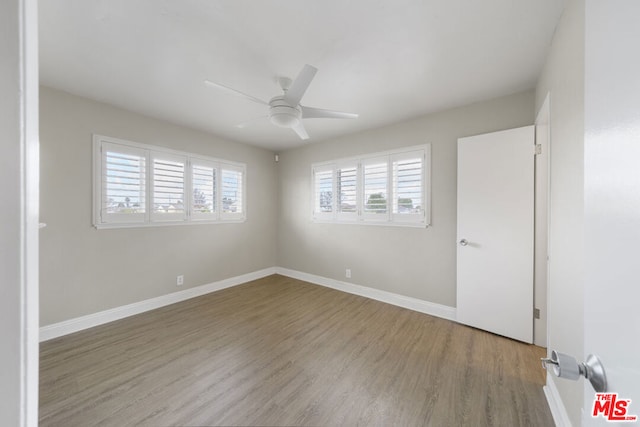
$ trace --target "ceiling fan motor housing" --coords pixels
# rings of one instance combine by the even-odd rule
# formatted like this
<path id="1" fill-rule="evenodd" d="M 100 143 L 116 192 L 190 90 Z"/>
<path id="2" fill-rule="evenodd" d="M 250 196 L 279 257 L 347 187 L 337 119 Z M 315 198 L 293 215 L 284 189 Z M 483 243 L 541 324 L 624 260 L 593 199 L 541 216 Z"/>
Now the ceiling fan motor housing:
<path id="1" fill-rule="evenodd" d="M 302 109 L 298 106 L 292 106 L 284 100 L 284 96 L 278 96 L 271 99 L 269 103 L 269 119 L 274 125 L 285 128 L 292 128 L 300 122 L 302 114 Z"/>

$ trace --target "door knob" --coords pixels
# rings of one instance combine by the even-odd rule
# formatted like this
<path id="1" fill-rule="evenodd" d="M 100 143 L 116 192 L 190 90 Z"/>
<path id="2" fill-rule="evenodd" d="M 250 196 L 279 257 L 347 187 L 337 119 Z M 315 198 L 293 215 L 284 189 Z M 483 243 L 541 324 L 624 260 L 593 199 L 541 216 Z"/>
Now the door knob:
<path id="1" fill-rule="evenodd" d="M 465 240 L 464 238 L 460 240 L 459 243 L 462 246 L 467 246 L 469 243 L 466 238 Z"/>
<path id="2" fill-rule="evenodd" d="M 543 368 L 547 369 L 550 365 L 554 374 L 558 377 L 573 380 L 577 380 L 582 376 L 589 380 L 595 391 L 599 393 L 603 393 L 607 391 L 607 383 L 606 374 L 603 366 L 598 357 L 592 354 L 588 355 L 586 362 L 578 363 L 574 357 L 552 350 L 550 358 L 541 358 Z"/>

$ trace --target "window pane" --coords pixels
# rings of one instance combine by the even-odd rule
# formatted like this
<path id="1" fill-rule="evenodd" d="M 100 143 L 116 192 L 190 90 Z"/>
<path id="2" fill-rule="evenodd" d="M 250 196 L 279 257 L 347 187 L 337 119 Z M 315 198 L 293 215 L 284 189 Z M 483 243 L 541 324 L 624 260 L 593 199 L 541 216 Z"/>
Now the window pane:
<path id="1" fill-rule="evenodd" d="M 315 201 L 314 212 L 319 213 L 325 213 L 332 212 L 333 208 L 333 173 L 330 169 L 325 171 L 315 172 L 315 179 L 314 186 L 315 184 L 314 199 Z"/>
<path id="2" fill-rule="evenodd" d="M 105 156 L 104 177 L 103 184 L 105 189 L 102 204 L 102 209 L 109 214 L 145 213 L 145 157 L 132 154 L 125 154 L 120 152 L 107 150 Z"/>
<path id="3" fill-rule="evenodd" d="M 421 213 L 423 209 L 423 190 L 422 186 L 423 180 L 422 176 L 423 168 L 423 162 L 421 157 L 409 159 L 393 162 L 393 192 L 394 196 L 393 203 L 393 213 L 402 214 Z"/>
<path id="4" fill-rule="evenodd" d="M 319 222 L 326 220 L 332 222 L 385 225 L 397 225 L 415 227 L 426 227 L 429 223 L 430 200 L 429 187 L 430 145 L 427 144 L 408 148 L 377 153 L 373 153 L 360 157 L 344 158 L 312 165 L 313 218 Z"/>
<path id="5" fill-rule="evenodd" d="M 215 192 L 216 188 L 216 183 L 215 168 L 202 165 L 193 164 L 192 169 L 192 185 L 193 191 L 192 210 L 196 213 L 214 213 L 216 196 Z"/>
<path id="6" fill-rule="evenodd" d="M 222 169 L 221 173 L 222 183 L 222 212 L 229 213 L 242 213 L 242 185 L 243 187 L 242 178 L 242 172 L 235 170 Z"/>
<path id="7" fill-rule="evenodd" d="M 337 190 L 340 198 L 340 202 L 338 208 L 338 212 L 349 213 L 355 213 L 357 206 L 357 191 L 356 187 L 357 181 L 357 167 L 342 168 L 337 171 Z"/>
<path id="8" fill-rule="evenodd" d="M 153 160 L 153 210 L 157 213 L 184 213 L 184 172 L 185 167 L 184 162 L 161 159 L 157 158 Z"/>
<path id="9" fill-rule="evenodd" d="M 387 188 L 388 178 L 388 168 L 386 162 L 365 164 L 363 168 L 364 192 L 364 210 L 367 213 L 382 214 L 387 214 L 387 206 L 388 192 Z"/>
<path id="10" fill-rule="evenodd" d="M 138 143 L 115 139 L 99 135 L 93 135 L 93 223 L 96 228 L 112 228 L 138 226 L 166 225 L 196 221 L 201 224 L 226 221 L 244 221 L 246 209 L 244 191 L 247 165 Z"/>

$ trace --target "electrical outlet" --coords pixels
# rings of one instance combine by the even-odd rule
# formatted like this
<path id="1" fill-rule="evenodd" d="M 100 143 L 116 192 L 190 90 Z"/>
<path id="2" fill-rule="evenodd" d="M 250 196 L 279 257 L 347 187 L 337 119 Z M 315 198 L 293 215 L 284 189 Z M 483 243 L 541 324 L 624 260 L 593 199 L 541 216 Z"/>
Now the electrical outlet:
<path id="1" fill-rule="evenodd" d="M 351 269 L 346 269 L 345 274 L 346 278 L 351 278 Z"/>
<path id="2" fill-rule="evenodd" d="M 178 286 L 182 286 L 184 283 L 184 275 L 178 275 L 176 281 L 176 285 Z"/>

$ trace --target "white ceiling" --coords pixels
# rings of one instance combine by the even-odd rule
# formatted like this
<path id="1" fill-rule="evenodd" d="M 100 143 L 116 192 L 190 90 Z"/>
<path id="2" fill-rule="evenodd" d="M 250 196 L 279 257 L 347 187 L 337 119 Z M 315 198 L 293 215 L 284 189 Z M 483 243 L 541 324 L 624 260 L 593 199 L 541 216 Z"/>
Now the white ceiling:
<path id="1" fill-rule="evenodd" d="M 42 84 L 151 116 L 210 132 L 230 140 L 245 142 L 277 151 L 377 127 L 452 107 L 534 88 L 565 0 L 232 0 L 49 0 L 40 2 L 40 71 Z M 206 78 L 266 100 L 281 93 L 276 81 L 278 75 L 294 78 L 306 62 L 319 69 L 301 104 L 308 106 L 360 113 L 356 120 L 310 119 L 303 121 L 311 139 L 303 143 L 292 130 L 274 127 L 266 120 L 241 129 L 234 125 L 266 114 L 266 107 L 203 85 Z"/>

